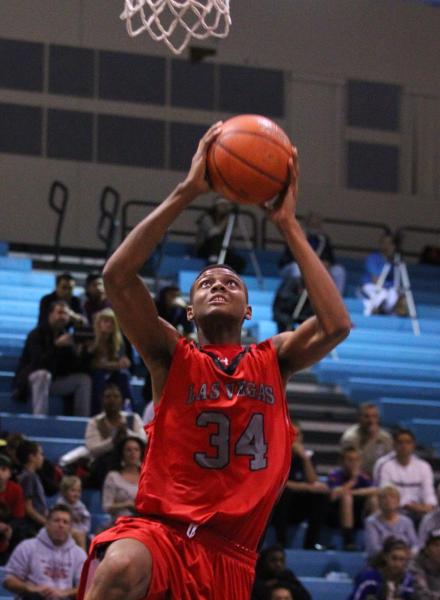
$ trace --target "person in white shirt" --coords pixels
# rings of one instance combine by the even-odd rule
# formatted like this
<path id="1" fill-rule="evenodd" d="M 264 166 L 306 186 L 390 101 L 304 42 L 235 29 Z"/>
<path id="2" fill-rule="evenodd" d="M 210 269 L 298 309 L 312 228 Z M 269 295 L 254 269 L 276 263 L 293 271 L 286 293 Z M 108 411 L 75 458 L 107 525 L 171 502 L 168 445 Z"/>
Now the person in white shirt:
<path id="1" fill-rule="evenodd" d="M 381 459 L 375 466 L 374 475 L 375 484 L 380 487 L 388 483 L 393 484 L 400 491 L 400 506 L 417 524 L 425 514 L 433 510 L 437 504 L 437 500 L 434 488 L 434 481 L 432 468 L 427 462 L 414 455 L 416 441 L 413 433 L 407 429 L 399 429 L 393 434 L 394 451 Z"/>

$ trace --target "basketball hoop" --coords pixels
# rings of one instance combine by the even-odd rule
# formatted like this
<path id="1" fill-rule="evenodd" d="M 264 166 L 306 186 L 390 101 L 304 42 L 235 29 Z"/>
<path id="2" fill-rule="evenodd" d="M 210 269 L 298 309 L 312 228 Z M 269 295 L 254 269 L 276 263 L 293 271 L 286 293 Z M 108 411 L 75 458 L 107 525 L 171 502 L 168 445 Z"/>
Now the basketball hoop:
<path id="1" fill-rule="evenodd" d="M 147 30 L 154 41 L 164 41 L 174 54 L 180 54 L 188 44 L 191 39 L 204 39 L 210 36 L 225 38 L 228 34 L 231 23 L 229 7 L 229 0 L 125 0 L 125 8 L 120 18 L 126 21 L 127 31 L 132 38 Z"/>

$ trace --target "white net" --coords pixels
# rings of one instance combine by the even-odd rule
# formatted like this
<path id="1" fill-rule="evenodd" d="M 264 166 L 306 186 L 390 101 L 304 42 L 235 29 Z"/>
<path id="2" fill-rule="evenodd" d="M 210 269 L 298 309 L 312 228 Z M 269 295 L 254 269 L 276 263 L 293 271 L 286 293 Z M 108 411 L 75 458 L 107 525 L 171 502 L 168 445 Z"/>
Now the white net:
<path id="1" fill-rule="evenodd" d="M 120 18 L 126 21 L 127 31 L 132 38 L 147 30 L 155 41 L 164 41 L 175 54 L 180 54 L 192 38 L 199 39 L 204 39 L 210 36 L 225 38 L 228 34 L 231 23 L 229 5 L 229 0 L 125 0 L 125 8 Z"/>

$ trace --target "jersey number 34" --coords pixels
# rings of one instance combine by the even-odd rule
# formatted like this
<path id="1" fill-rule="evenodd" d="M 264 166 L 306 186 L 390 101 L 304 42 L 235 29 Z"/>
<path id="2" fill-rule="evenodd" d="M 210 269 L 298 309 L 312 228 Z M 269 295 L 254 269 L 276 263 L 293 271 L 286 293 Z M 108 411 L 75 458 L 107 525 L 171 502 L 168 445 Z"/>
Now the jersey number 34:
<path id="1" fill-rule="evenodd" d="M 264 469 L 267 465 L 267 445 L 264 433 L 264 415 L 260 413 L 252 414 L 250 420 L 232 449 L 231 446 L 230 436 L 231 426 L 231 420 L 225 413 L 211 411 L 213 412 L 201 412 L 196 419 L 196 426 L 204 428 L 215 425 L 217 430 L 209 436 L 209 443 L 212 449 L 211 453 L 198 452 L 194 453 L 194 460 L 200 467 L 208 469 L 224 469 L 230 462 L 232 456 L 249 456 L 249 468 L 253 471 Z"/>

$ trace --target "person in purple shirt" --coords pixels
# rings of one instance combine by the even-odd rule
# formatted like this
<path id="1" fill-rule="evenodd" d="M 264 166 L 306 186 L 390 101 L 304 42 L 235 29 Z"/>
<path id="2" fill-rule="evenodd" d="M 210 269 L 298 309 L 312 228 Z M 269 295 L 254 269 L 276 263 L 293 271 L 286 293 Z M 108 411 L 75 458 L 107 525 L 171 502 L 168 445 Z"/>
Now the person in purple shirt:
<path id="1" fill-rule="evenodd" d="M 359 451 L 353 447 L 345 447 L 341 453 L 342 463 L 340 467 L 330 472 L 328 476 L 328 485 L 330 489 L 330 502 L 328 520 L 330 526 L 342 528 L 344 550 L 355 550 L 354 539 L 355 530 L 361 528 L 363 523 L 363 518 L 366 512 L 370 512 L 377 508 L 377 489 L 373 487 L 371 478 L 361 471 L 361 457 Z"/>

